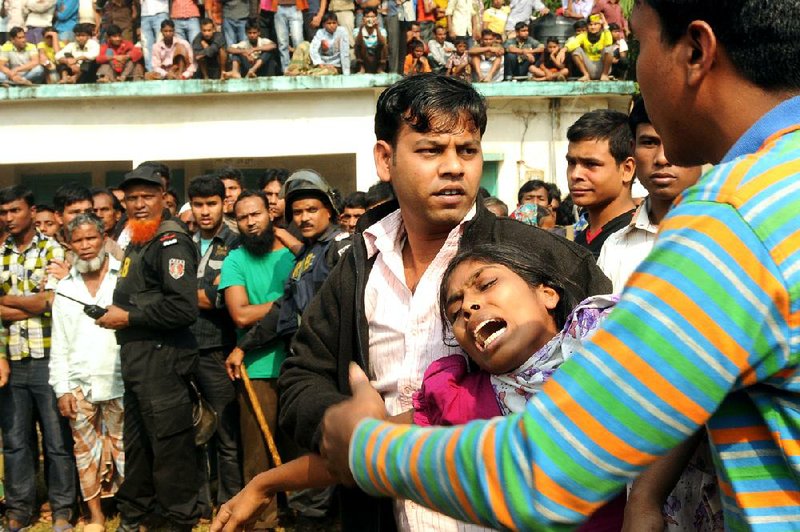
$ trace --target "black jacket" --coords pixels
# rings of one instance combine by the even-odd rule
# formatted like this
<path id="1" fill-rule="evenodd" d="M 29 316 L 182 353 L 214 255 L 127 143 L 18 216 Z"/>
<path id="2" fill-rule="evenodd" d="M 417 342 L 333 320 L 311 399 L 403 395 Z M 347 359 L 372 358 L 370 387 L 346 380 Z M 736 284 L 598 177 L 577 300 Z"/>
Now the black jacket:
<path id="1" fill-rule="evenodd" d="M 354 235 L 352 246 L 334 269 L 306 312 L 291 345 L 291 351 L 283 365 L 278 383 L 281 406 L 279 412 L 280 425 L 299 445 L 307 449 L 318 449 L 321 436 L 320 422 L 326 409 L 349 397 L 348 371 L 349 361 L 355 361 L 369 373 L 368 345 L 368 326 L 364 310 L 365 286 L 375 258 L 367 261 L 364 241 L 360 232 Z M 498 218 L 479 205 L 474 219 L 467 223 L 459 245 L 462 250 L 481 243 L 508 242 L 530 247 L 532 253 L 538 253 L 543 260 L 561 266 L 564 277 L 575 283 L 571 290 L 576 302 L 590 295 L 612 292 L 612 284 L 597 266 L 591 253 L 577 245 L 551 233 L 507 218 Z M 344 530 L 362 531 L 393 530 L 394 524 L 391 508 L 378 504 L 358 489 L 341 489 Z M 358 229 L 367 227 L 398 208 L 397 202 L 389 202 L 367 212 L 359 222 Z"/>

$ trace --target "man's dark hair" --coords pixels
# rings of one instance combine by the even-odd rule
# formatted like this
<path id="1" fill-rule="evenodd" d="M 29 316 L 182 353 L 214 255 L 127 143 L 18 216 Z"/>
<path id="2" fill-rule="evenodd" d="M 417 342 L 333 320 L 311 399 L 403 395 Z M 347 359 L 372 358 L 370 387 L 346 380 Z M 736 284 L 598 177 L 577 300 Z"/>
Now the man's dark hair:
<path id="1" fill-rule="evenodd" d="M 425 45 L 424 42 L 418 39 L 412 39 L 408 44 L 408 49 L 409 51 L 414 50 L 418 48 L 422 48 L 424 50 Z"/>
<path id="2" fill-rule="evenodd" d="M 13 185 L 0 190 L 0 205 L 10 203 L 20 199 L 24 200 L 29 207 L 35 206 L 35 201 L 33 193 L 30 189 L 22 185 Z"/>
<path id="3" fill-rule="evenodd" d="M 45 212 L 49 212 L 55 214 L 55 210 L 52 206 L 45 204 L 38 204 L 37 203 L 36 208 L 37 213 Z"/>
<path id="4" fill-rule="evenodd" d="M 215 175 L 208 174 L 196 177 L 190 181 L 187 193 L 190 201 L 197 197 L 201 197 L 206 198 L 215 196 L 219 196 L 222 201 L 225 197 L 225 187 L 221 180 Z"/>
<path id="5" fill-rule="evenodd" d="M 9 32 L 9 37 L 13 39 L 17 37 L 20 33 L 24 33 L 24 32 L 23 28 L 16 26 L 18 27 L 12 27 Z"/>
<path id="6" fill-rule="evenodd" d="M 270 168 L 265 171 L 263 175 L 259 176 L 257 183 L 259 189 L 263 189 L 267 185 L 275 181 L 279 182 L 281 186 L 286 182 L 290 174 L 289 170 L 284 168 Z"/>
<path id="7" fill-rule="evenodd" d="M 379 182 L 371 186 L 366 193 L 366 199 L 369 209 L 379 204 L 395 199 L 395 195 L 391 183 L 382 181 Z"/>
<path id="8" fill-rule="evenodd" d="M 547 194 L 548 204 L 552 199 L 550 190 L 545 182 L 541 180 L 529 180 L 521 186 L 518 192 L 518 204 L 521 204 L 524 196 L 527 193 L 542 188 L 546 190 Z"/>
<path id="9" fill-rule="evenodd" d="M 265 208 L 269 209 L 269 203 L 265 193 L 261 190 L 253 190 L 249 189 L 247 190 L 243 190 L 239 196 L 233 206 L 234 212 L 238 203 L 245 199 L 252 197 L 256 197 L 260 198 L 263 202 Z M 223 195 L 224 198 L 224 192 Z"/>
<path id="10" fill-rule="evenodd" d="M 689 24 L 696 20 L 704 21 L 710 26 L 719 42 L 736 69 L 745 79 L 766 90 L 797 90 L 800 86 L 800 45 L 800 4 L 795 0 L 773 0 L 767 3 L 760 0 L 638 0 L 650 6 L 658 14 L 662 31 L 662 41 L 672 46 L 685 34 Z"/>
<path id="11" fill-rule="evenodd" d="M 586 20 L 584 19 L 578 19 L 573 25 L 573 29 L 577 31 L 579 29 L 588 28 L 588 24 Z"/>
<path id="12" fill-rule="evenodd" d="M 463 37 L 456 37 L 455 41 L 454 42 L 454 46 L 458 46 L 459 44 L 463 44 L 468 45 L 468 41 L 467 38 Z"/>
<path id="13" fill-rule="evenodd" d="M 366 15 L 371 13 L 377 15 L 377 8 L 375 7 L 369 6 L 371 7 L 365 7 L 363 10 L 363 16 L 367 16 Z"/>
<path id="14" fill-rule="evenodd" d="M 620 27 L 618 23 L 613 22 L 608 24 L 608 29 L 609 31 L 613 31 L 620 30 Z"/>
<path id="15" fill-rule="evenodd" d="M 125 210 L 120 201 L 116 197 L 110 189 L 95 188 L 91 190 L 91 194 L 93 199 L 97 196 L 103 195 L 108 197 L 111 199 L 113 208 L 116 211 L 121 213 Z"/>
<path id="16" fill-rule="evenodd" d="M 245 31 L 255 30 L 259 30 L 259 27 L 258 22 L 252 19 L 248 19 L 248 20 L 245 26 Z"/>
<path id="17" fill-rule="evenodd" d="M 386 142 L 395 147 L 399 131 L 404 124 L 419 133 L 434 132 L 455 132 L 462 126 L 471 126 L 479 130 L 481 137 L 486 129 L 487 118 L 485 101 L 471 84 L 454 78 L 430 73 L 426 73 L 404 78 L 391 86 L 380 95 L 377 104 L 374 127 L 377 140 Z"/>
<path id="18" fill-rule="evenodd" d="M 651 124 L 644 102 L 643 98 L 639 97 L 635 100 L 628 118 L 628 123 L 631 134 L 635 141 L 637 127 L 641 124 Z"/>
<path id="19" fill-rule="evenodd" d="M 555 199 L 560 202 L 562 201 L 562 195 L 560 190 L 556 184 L 552 183 L 546 183 L 546 187 L 549 192 L 549 202 L 551 202 Z"/>
<path id="20" fill-rule="evenodd" d="M 218 170 L 216 174 L 220 180 L 233 180 L 237 182 L 242 187 L 243 174 L 240 170 L 232 166 L 225 166 Z"/>
<path id="21" fill-rule="evenodd" d="M 202 18 L 200 21 L 200 26 L 208 25 L 209 24 L 214 25 L 214 21 L 212 19 L 205 17 L 207 18 Z"/>
<path id="22" fill-rule="evenodd" d="M 75 35 L 82 34 L 91 36 L 93 34 L 94 26 L 93 24 L 83 23 L 77 23 L 73 28 L 73 32 Z"/>
<path id="23" fill-rule="evenodd" d="M 164 29 L 166 27 L 175 28 L 175 26 L 174 22 L 170 19 L 166 19 L 162 21 L 160 25 L 160 29 Z"/>
<path id="24" fill-rule="evenodd" d="M 172 196 L 173 199 L 178 209 L 180 208 L 180 203 L 178 195 L 176 190 L 172 188 L 169 188 L 169 189 L 165 191 L 165 195 Z"/>
<path id="25" fill-rule="evenodd" d="M 106 28 L 106 35 L 110 37 L 111 36 L 115 36 L 123 34 L 121 29 L 118 25 L 114 24 L 109 24 Z"/>
<path id="26" fill-rule="evenodd" d="M 481 37 L 484 37 L 490 35 L 494 37 L 495 35 L 495 33 L 490 29 L 487 28 L 483 29 L 481 33 Z"/>
<path id="27" fill-rule="evenodd" d="M 344 198 L 343 205 L 343 209 L 349 208 L 353 208 L 368 209 L 369 205 L 366 193 L 361 191 L 356 191 L 351 193 Z"/>
<path id="28" fill-rule="evenodd" d="M 92 204 L 92 194 L 89 188 L 74 182 L 70 182 L 59 187 L 55 192 L 53 199 L 53 204 L 56 212 L 63 213 L 66 207 L 81 201 L 88 201 Z"/>
<path id="29" fill-rule="evenodd" d="M 523 21 L 520 21 L 515 24 L 514 29 L 517 32 L 524 28 L 526 28 L 528 27 L 527 23 Z"/>
<path id="30" fill-rule="evenodd" d="M 336 21 L 338 24 L 338 18 L 335 12 L 329 11 L 327 11 L 323 16 L 321 23 L 323 24 L 329 21 Z"/>
<path id="31" fill-rule="evenodd" d="M 623 112 L 607 109 L 598 109 L 586 113 L 577 120 L 567 131 L 567 139 L 571 142 L 578 142 L 592 140 L 608 140 L 609 150 L 618 165 L 628 158 L 633 156 L 633 139 L 628 126 L 628 117 Z"/>

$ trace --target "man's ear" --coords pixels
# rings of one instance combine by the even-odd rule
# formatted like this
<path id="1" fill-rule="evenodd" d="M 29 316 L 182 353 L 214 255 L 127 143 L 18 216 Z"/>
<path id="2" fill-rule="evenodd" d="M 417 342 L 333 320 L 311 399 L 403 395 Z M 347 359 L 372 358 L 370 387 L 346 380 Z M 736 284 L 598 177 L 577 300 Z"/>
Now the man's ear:
<path id="1" fill-rule="evenodd" d="M 373 151 L 376 169 L 379 179 L 384 182 L 391 182 L 391 169 L 394 155 L 392 146 L 387 142 L 379 139 L 374 146 Z"/>
<path id="2" fill-rule="evenodd" d="M 623 178 L 623 185 L 630 187 L 635 176 L 636 165 L 634 157 L 627 157 L 620 165 L 620 170 L 622 174 Z"/>
<path id="3" fill-rule="evenodd" d="M 687 85 L 696 87 L 710 72 L 717 58 L 718 42 L 713 30 L 706 22 L 697 20 L 689 24 L 685 35 L 680 41 L 686 48 L 686 53 L 684 58 L 687 77 Z"/>

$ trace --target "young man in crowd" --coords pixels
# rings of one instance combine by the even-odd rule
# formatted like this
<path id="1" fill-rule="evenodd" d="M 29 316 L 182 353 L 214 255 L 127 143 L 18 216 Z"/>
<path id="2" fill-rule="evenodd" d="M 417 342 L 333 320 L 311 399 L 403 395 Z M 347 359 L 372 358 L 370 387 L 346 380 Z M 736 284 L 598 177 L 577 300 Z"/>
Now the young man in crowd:
<path id="1" fill-rule="evenodd" d="M 598 261 L 598 265 L 613 283 L 615 292 L 620 293 L 631 274 L 646 257 L 654 245 L 660 224 L 676 199 L 685 189 L 697 182 L 702 170 L 700 166 L 682 167 L 672 165 L 666 158 L 661 138 L 651 123 L 644 105 L 644 101 L 640 98 L 635 102 L 629 118 L 629 128 L 635 140 L 634 157 L 636 165 L 636 176 L 648 192 L 647 198 L 637 209 L 630 223 L 610 236 L 603 245 Z"/>
<path id="2" fill-rule="evenodd" d="M 24 30 L 20 27 L 12 27 L 8 33 L 9 41 L 0 46 L 0 85 L 25 85 L 40 84 L 45 82 L 46 74 L 45 68 L 40 64 L 39 55 L 35 44 L 27 42 Z"/>
<path id="3" fill-rule="evenodd" d="M 339 217 L 339 224 L 341 228 L 351 234 L 355 232 L 355 228 L 358 221 L 368 208 L 366 193 L 357 191 L 350 194 L 345 198 L 344 203 L 343 210 Z"/>
<path id="4" fill-rule="evenodd" d="M 188 42 L 179 37 L 175 36 L 175 26 L 173 21 L 166 19 L 161 24 L 161 34 L 163 39 L 152 46 L 152 70 L 146 74 L 145 79 L 153 80 L 167 79 L 172 80 L 183 80 L 192 78 L 196 69 L 196 65 L 194 61 L 191 46 Z"/>
<path id="5" fill-rule="evenodd" d="M 798 246 L 800 191 L 798 187 L 800 79 L 787 65 L 800 62 L 800 10 L 792 0 L 771 2 L 766 13 L 758 0 L 737 0 L 722 11 L 714 0 L 692 2 L 643 0 L 635 4 L 631 24 L 640 44 L 637 76 L 653 125 L 663 139 L 667 160 L 682 167 L 710 163 L 717 165 L 686 192 L 662 221 L 654 249 L 631 277 L 614 312 L 528 404 L 524 413 L 450 429 L 419 429 L 378 423 L 365 417 L 385 418 L 383 405 L 364 377 L 353 380 L 354 399 L 325 420 L 326 455 L 340 457 L 333 466 L 353 472 L 357 483 L 376 495 L 409 498 L 497 528 L 554 528 L 578 524 L 657 459 L 707 425 L 722 493 L 725 529 L 736 530 L 793 529 L 800 510 L 795 442 L 800 438 L 796 385 L 797 364 Z M 662 529 L 666 523 L 658 511 L 648 525 L 635 530 Z"/>
<path id="6" fill-rule="evenodd" d="M 610 235 L 629 224 L 636 207 L 631 196 L 631 188 L 635 173 L 635 162 L 633 158 L 633 139 L 627 124 L 627 116 L 621 112 L 605 109 L 592 111 L 583 115 L 568 129 L 567 176 L 571 197 L 576 205 L 585 209 L 588 215 L 588 228 L 575 234 L 575 242 L 589 249 L 595 257 L 599 256 L 603 244 Z"/>
<path id="7" fill-rule="evenodd" d="M 225 166 L 216 173 L 225 187 L 225 196 L 223 204 L 224 222 L 231 230 L 238 234 L 239 230 L 234 211 L 234 206 L 239 196 L 243 190 L 242 180 L 243 176 L 239 169 L 229 166 Z"/>
<path id="8" fill-rule="evenodd" d="M 505 51 L 501 43 L 496 42 L 495 34 L 491 30 L 485 29 L 481 33 L 481 37 L 480 44 L 470 48 L 469 53 L 471 60 L 473 76 L 473 80 L 480 82 L 497 82 L 503 80 L 504 57 Z"/>
<path id="9" fill-rule="evenodd" d="M 104 251 L 105 232 L 103 222 L 93 214 L 81 213 L 66 224 L 65 236 L 75 259 L 68 276 L 59 281 L 53 307 L 52 340 L 49 382 L 58 400 L 59 413 L 70 423 L 82 497 L 89 510 L 89 520 L 83 528 L 88 532 L 101 532 L 105 530 L 105 519 L 100 498 L 114 496 L 122 482 L 124 473 L 122 380 L 119 349 L 113 331 L 97 327 L 95 319 L 85 313 L 83 303 L 104 308 L 111 305 L 121 263 Z"/>
<path id="10" fill-rule="evenodd" d="M 56 217 L 55 210 L 51 206 L 43 204 L 35 205 L 36 209 L 36 213 L 34 217 L 34 221 L 36 229 L 47 237 L 56 238 L 61 229 L 61 225 Z"/>
<path id="11" fill-rule="evenodd" d="M 96 61 L 99 66 L 97 72 L 97 82 L 124 82 L 130 79 L 136 81 L 142 80 L 144 75 L 144 68 L 142 62 L 143 55 L 141 49 L 135 46 L 131 41 L 123 39 L 121 29 L 117 26 L 113 24 L 106 27 L 107 42 L 101 45 Z"/>
<path id="12" fill-rule="evenodd" d="M 524 244 L 541 255 L 542 260 L 562 263 L 578 301 L 590 294 L 608 291 L 612 287 L 586 250 L 546 232 L 506 219 L 498 219 L 476 201 L 483 162 L 480 140 L 486 125 L 486 104 L 471 85 L 451 78 L 427 74 L 405 78 L 382 93 L 378 101 L 375 125 L 377 141 L 373 151 L 380 180 L 392 184 L 398 199 L 367 211 L 364 232 L 353 234 L 353 245 L 327 279 L 305 313 L 281 373 L 281 424 L 304 449 L 318 449 L 321 439 L 321 419 L 326 409 L 348 397 L 347 374 L 351 360 L 367 368 L 384 396 L 385 407 L 393 416 L 407 409 L 428 365 L 437 358 L 460 352 L 459 348 L 446 345 L 437 303 L 439 284 L 445 268 L 460 246 L 506 239 Z M 358 490 L 342 488 L 342 515 L 344 530 L 365 531 L 394 529 L 395 523 L 392 501 L 371 499 Z M 431 514 L 403 501 L 394 502 L 398 523 L 430 518 Z M 433 515 L 434 522 L 455 526 L 451 520 Z M 415 126 L 422 121 L 428 126 L 424 129 Z"/>
<path id="13" fill-rule="evenodd" d="M 434 27 L 434 38 L 428 41 L 429 52 L 428 57 L 432 72 L 441 74 L 446 72 L 446 66 L 449 58 L 455 50 L 455 45 L 451 42 L 446 40 L 447 36 L 447 29 L 441 26 Z"/>
<path id="14" fill-rule="evenodd" d="M 314 67 L 325 69 L 331 74 L 350 75 L 350 54 L 349 47 L 350 37 L 344 27 L 340 27 L 335 13 L 329 12 L 323 16 L 322 27 L 318 29 L 310 45 L 309 53 Z"/>
<path id="15" fill-rule="evenodd" d="M 199 518 L 198 497 L 201 481 L 193 420 L 192 398 L 188 381 L 198 362 L 197 345 L 190 328 L 198 316 L 197 285 L 197 251 L 183 224 L 170 217 L 164 205 L 164 190 L 161 177 L 150 164 L 143 164 L 126 174 L 120 186 L 124 191 L 131 240 L 126 249 L 112 303 L 95 323 L 101 327 L 115 331 L 120 350 L 123 380 L 125 413 L 123 439 L 126 456 L 125 479 L 116 496 L 120 517 L 119 532 L 134 532 L 157 511 L 166 522 L 158 525 L 163 529 L 188 532 Z"/>
<path id="16" fill-rule="evenodd" d="M 537 54 L 541 53 L 544 49 L 543 45 L 538 41 L 529 36 L 529 31 L 528 24 L 524 22 L 518 22 L 515 27 L 515 37 L 507 40 L 504 44 L 505 53 L 504 58 L 504 80 L 511 80 L 517 78 L 527 79 L 532 76 L 535 80 L 540 80 L 544 78 L 544 71 L 536 66 L 536 62 Z"/>
<path id="17" fill-rule="evenodd" d="M 540 180 L 529 180 L 521 186 L 518 192 L 518 206 L 526 204 L 534 204 L 543 207 L 548 207 L 550 204 L 550 192 L 545 182 Z"/>
<path id="18" fill-rule="evenodd" d="M 97 66 L 96 59 L 100 51 L 100 46 L 97 41 L 93 39 L 93 25 L 80 23 L 74 27 L 75 40 L 67 44 L 56 53 L 57 69 L 60 74 L 60 83 L 64 84 L 85 83 L 93 83 L 96 79 Z"/>
<path id="19" fill-rule="evenodd" d="M 610 80 L 609 76 L 613 62 L 613 51 L 612 46 L 614 42 L 611 33 L 603 26 L 601 15 L 590 15 L 587 26 L 588 32 L 577 34 L 565 43 L 565 48 L 567 52 L 571 53 L 571 57 L 577 68 L 581 73 L 580 81 L 600 80 L 605 81 Z"/>
<path id="20" fill-rule="evenodd" d="M 276 49 L 275 43 L 268 39 L 259 36 L 259 29 L 257 23 L 249 23 L 246 27 L 246 39 L 228 47 L 227 51 L 231 61 L 231 70 L 223 73 L 222 79 L 228 79 L 245 77 L 252 78 L 263 76 L 273 76 L 277 74 L 278 65 L 274 61 L 269 52 Z"/>
<path id="21" fill-rule="evenodd" d="M 56 237 L 61 244 L 67 249 L 69 249 L 69 245 L 65 235 L 66 225 L 79 214 L 88 214 L 93 212 L 93 197 L 91 191 L 86 187 L 74 182 L 61 185 L 55 192 L 53 200 L 56 217 L 61 227 L 61 230 Z M 71 252 L 66 254 L 68 257 L 72 256 Z"/>
<path id="22" fill-rule="evenodd" d="M 113 236 L 117 225 L 122 216 L 124 210 L 121 204 L 113 194 L 107 189 L 94 189 L 92 192 L 93 213 L 103 221 L 106 238 L 104 248 L 106 252 L 116 259 L 121 261 L 124 255 L 124 251 L 114 239 Z"/>
<path id="23" fill-rule="evenodd" d="M 191 328 L 198 344 L 199 362 L 195 375 L 201 393 L 218 415 L 218 423 L 215 437 L 215 444 L 210 447 L 216 451 L 216 460 L 211 461 L 217 465 L 217 478 L 216 503 L 221 504 L 233 497 L 242 488 L 242 478 L 239 461 L 239 413 L 235 388 L 226 373 L 224 364 L 226 358 L 236 341 L 234 324 L 224 304 L 222 294 L 218 290 L 223 263 L 228 254 L 239 245 L 239 237 L 223 223 L 223 207 L 225 187 L 216 175 L 203 175 L 195 178 L 189 183 L 188 194 L 191 208 L 198 230 L 193 236 L 200 258 L 197 273 L 197 294 L 199 310 L 198 318 Z"/>
<path id="24" fill-rule="evenodd" d="M 51 261 L 64 258 L 64 251 L 57 242 L 37 231 L 34 224 L 35 207 L 33 193 L 20 184 L 0 190 L 0 213 L 9 234 L 0 253 L 0 274 L 4 280 L 0 290 L 0 312 L 3 318 L 6 349 L 0 355 L 0 369 L 5 369 L 7 380 L 0 378 L 4 386 L 0 387 L 0 425 L 3 435 L 6 517 L 9 530 L 21 530 L 31 525 L 36 503 L 36 466 L 38 459 L 33 417 L 38 413 L 45 449 L 47 491 L 55 528 L 66 531 L 71 529 L 72 508 L 76 499 L 75 464 L 68 423 L 59 414 L 56 397 L 49 383 L 49 361 L 51 346 L 51 308 L 57 279 L 45 271 Z"/>
<path id="25" fill-rule="evenodd" d="M 284 294 L 284 286 L 294 266 L 294 255 L 275 239 L 270 220 L 268 202 L 262 191 L 245 191 L 238 196 L 234 208 L 240 235 L 240 247 L 230 252 L 224 261 L 218 290 L 224 291 L 225 304 L 240 334 L 261 320 Z M 276 434 L 278 409 L 276 380 L 287 353 L 283 340 L 276 340 L 259 349 L 249 351 L 246 356 L 236 350 L 225 360 L 231 380 L 240 376 L 239 367 L 243 364 L 250 377 L 253 388 L 272 434 Z M 240 396 L 240 424 L 243 458 L 242 467 L 245 483 L 272 466 L 269 453 L 246 393 Z M 256 526 L 261 528 L 277 526 L 277 504 L 274 498 L 260 517 Z"/>
<path id="26" fill-rule="evenodd" d="M 200 32 L 195 38 L 192 43 L 193 54 L 197 63 L 196 77 L 203 79 L 222 79 L 222 75 L 225 70 L 227 61 L 227 53 L 225 40 L 220 32 L 216 31 L 214 22 L 209 18 L 203 18 L 200 22 Z"/>

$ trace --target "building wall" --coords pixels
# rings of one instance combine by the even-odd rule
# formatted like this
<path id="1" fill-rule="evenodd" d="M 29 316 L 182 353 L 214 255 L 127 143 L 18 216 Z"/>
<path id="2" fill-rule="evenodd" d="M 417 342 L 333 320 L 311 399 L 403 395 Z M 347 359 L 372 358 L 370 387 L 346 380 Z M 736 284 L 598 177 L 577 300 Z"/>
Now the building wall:
<path id="1" fill-rule="evenodd" d="M 191 177 L 228 164 L 252 170 L 274 167 L 317 169 L 344 193 L 357 189 L 365 190 L 377 180 L 371 151 L 374 144 L 373 119 L 375 104 L 381 91 L 398 77 L 391 75 L 327 78 L 274 78 L 220 82 L 170 82 L 83 86 L 54 86 L 0 89 L 0 184 L 5 185 L 43 175 L 56 176 L 46 181 L 56 183 L 59 175 L 89 174 L 93 186 L 103 186 L 119 179 L 121 173 L 146 160 L 162 160 L 181 173 L 178 185 L 184 187 Z M 628 109 L 632 83 L 509 83 L 479 86 L 489 104 L 489 122 L 482 144 L 487 159 L 497 166 L 497 194 L 510 205 L 515 204 L 517 186 L 532 176 L 556 183 L 566 192 L 564 135 L 567 127 L 584 112 L 596 108 Z"/>

